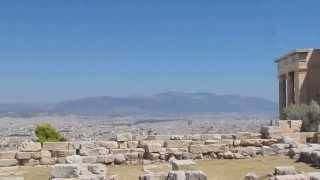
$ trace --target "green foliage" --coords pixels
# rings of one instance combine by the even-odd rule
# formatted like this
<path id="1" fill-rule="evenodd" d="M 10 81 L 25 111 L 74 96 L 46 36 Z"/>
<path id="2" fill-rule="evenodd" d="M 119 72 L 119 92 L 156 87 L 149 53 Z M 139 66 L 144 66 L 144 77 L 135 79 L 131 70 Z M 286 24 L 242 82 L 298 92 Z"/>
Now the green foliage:
<path id="1" fill-rule="evenodd" d="M 54 142 L 65 141 L 65 139 L 63 135 L 61 134 L 53 127 L 48 123 L 40 123 L 42 124 L 38 124 L 35 130 L 35 133 L 37 137 L 39 142 L 43 143 L 44 142 Z"/>
<path id="2" fill-rule="evenodd" d="M 302 129 L 305 131 L 318 131 L 318 127 L 320 123 L 320 108 L 319 104 L 315 101 L 312 101 L 309 105 L 305 104 L 297 105 L 298 104 L 291 105 L 284 109 L 284 110 L 281 116 L 282 116 L 282 119 L 301 120 L 303 120 L 303 124 Z"/>

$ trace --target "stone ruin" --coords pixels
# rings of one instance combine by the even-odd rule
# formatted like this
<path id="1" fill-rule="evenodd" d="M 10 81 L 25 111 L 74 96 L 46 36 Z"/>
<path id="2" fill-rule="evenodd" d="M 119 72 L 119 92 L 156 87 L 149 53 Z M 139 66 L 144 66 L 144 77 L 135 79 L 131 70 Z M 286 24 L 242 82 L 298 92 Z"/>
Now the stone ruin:
<path id="1" fill-rule="evenodd" d="M 272 121 L 270 126 L 261 127 L 261 133 L 241 132 L 233 134 L 205 134 L 183 135 L 152 135 L 143 137 L 139 136 L 134 136 L 129 133 L 118 134 L 115 138 L 106 141 L 74 142 L 46 142 L 42 144 L 35 142 L 25 142 L 20 145 L 18 149 L 0 152 L 0 167 L 17 166 L 49 165 L 64 164 L 83 164 L 70 167 L 75 168 L 77 172 L 85 172 L 78 175 L 96 175 L 89 170 L 88 164 L 120 165 L 121 164 L 142 164 L 156 162 L 165 162 L 172 159 L 181 160 L 196 160 L 203 159 L 207 160 L 216 159 L 237 159 L 252 158 L 256 156 L 273 155 L 286 155 L 304 162 L 320 165 L 320 145 L 316 144 L 320 139 L 319 133 L 315 132 L 300 132 L 302 121 L 288 120 L 285 121 Z M 189 171 L 184 173 L 186 177 L 191 176 Z M 176 172 L 172 172 L 169 176 L 177 176 Z M 200 173 L 197 170 L 193 173 Z M 182 172 L 177 173 L 182 176 Z"/>
<path id="2" fill-rule="evenodd" d="M 245 177 L 244 180 L 320 180 L 320 172 L 312 172 L 308 173 L 300 172 L 296 171 L 295 167 L 291 166 L 279 166 L 274 169 L 274 172 L 268 174 L 264 176 L 259 177 L 253 172 L 248 173 Z"/>

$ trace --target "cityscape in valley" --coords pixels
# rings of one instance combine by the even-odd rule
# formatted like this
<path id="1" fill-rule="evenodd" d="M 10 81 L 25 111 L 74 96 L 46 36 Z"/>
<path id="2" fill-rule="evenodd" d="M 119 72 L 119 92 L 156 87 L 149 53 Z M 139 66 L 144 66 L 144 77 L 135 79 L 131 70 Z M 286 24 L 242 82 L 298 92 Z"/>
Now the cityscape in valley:
<path id="1" fill-rule="evenodd" d="M 320 2 L 253 1 L 249 2 L 203 1 L 89 1 L 47 1 L 33 0 L 26 2 L 13 0 L 0 3 L 0 180 L 320 180 L 320 60 L 318 10 Z"/>

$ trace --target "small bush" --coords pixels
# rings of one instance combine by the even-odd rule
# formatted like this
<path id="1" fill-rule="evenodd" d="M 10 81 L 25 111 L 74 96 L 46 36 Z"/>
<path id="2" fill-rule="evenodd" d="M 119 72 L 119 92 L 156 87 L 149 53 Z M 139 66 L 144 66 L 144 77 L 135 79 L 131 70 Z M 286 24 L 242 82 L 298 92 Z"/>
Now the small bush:
<path id="1" fill-rule="evenodd" d="M 303 120 L 302 130 L 305 131 L 318 131 L 318 127 L 320 123 L 320 108 L 319 104 L 315 101 L 312 101 L 309 105 L 305 104 L 300 104 L 302 105 L 295 104 L 291 105 L 284 109 L 284 110 L 281 116 L 282 116 L 282 119 L 301 120 Z"/>
<path id="2" fill-rule="evenodd" d="M 64 136 L 48 123 L 43 123 L 36 126 L 35 133 L 37 137 L 39 142 L 43 143 L 44 142 L 54 142 L 65 141 L 65 140 Z"/>

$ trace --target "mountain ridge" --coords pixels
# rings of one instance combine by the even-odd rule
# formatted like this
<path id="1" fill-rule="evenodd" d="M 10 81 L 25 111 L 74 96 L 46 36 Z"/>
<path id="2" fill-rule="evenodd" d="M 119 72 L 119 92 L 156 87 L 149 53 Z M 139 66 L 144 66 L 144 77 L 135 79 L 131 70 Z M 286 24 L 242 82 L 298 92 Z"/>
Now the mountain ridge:
<path id="1" fill-rule="evenodd" d="M 229 112 L 276 112 L 277 107 L 276 103 L 269 100 L 257 97 L 251 97 L 232 94 L 219 95 L 214 93 L 200 92 L 193 93 L 179 92 L 165 92 L 149 96 L 119 97 L 105 96 L 80 98 L 80 99 L 69 100 L 56 103 L 22 103 L 0 104 L 0 113 L 5 113 L 12 112 L 16 113 L 37 112 L 73 113 L 95 114 L 104 113 L 159 113 L 166 113 L 170 114 L 181 113 L 206 113 Z"/>

